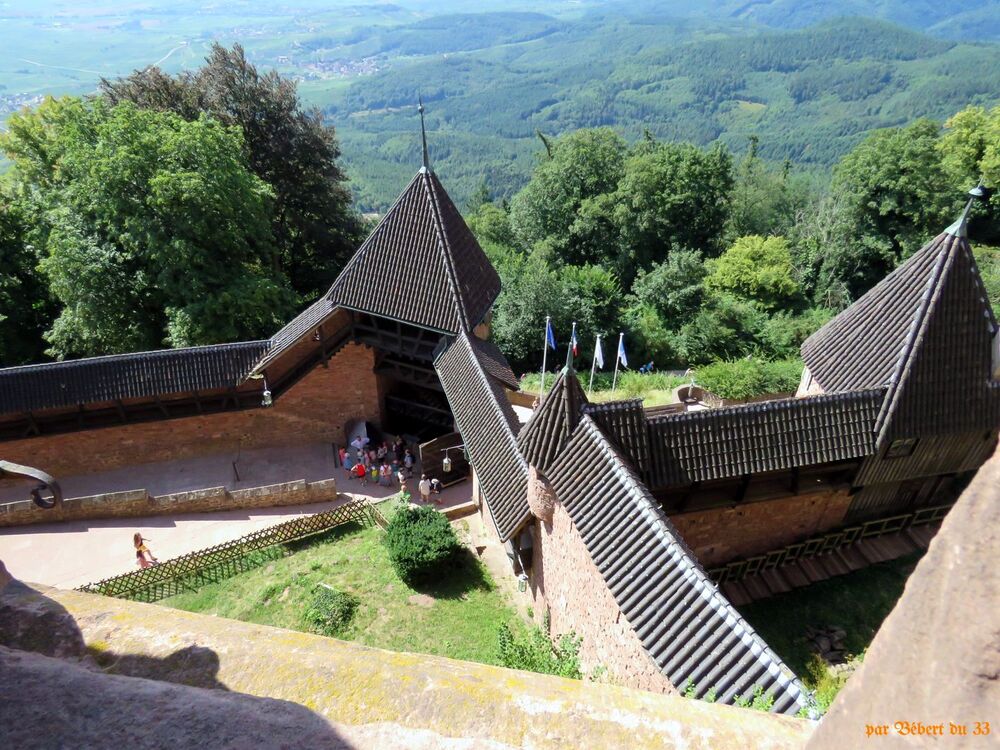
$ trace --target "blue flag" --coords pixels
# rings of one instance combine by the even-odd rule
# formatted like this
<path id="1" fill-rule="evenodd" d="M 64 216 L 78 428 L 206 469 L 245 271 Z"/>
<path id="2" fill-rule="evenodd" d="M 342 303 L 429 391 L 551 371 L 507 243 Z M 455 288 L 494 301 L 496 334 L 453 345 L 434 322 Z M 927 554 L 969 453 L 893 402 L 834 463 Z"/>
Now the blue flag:
<path id="1" fill-rule="evenodd" d="M 547 325 L 546 338 L 548 346 L 554 350 L 556 349 L 556 341 L 553 330 L 551 325 L 551 321 L 547 321 Z"/>
<path id="2" fill-rule="evenodd" d="M 618 353 L 618 359 L 623 366 L 628 367 L 628 363 L 626 353 L 624 346 L 624 341 L 622 336 L 619 340 Z"/>

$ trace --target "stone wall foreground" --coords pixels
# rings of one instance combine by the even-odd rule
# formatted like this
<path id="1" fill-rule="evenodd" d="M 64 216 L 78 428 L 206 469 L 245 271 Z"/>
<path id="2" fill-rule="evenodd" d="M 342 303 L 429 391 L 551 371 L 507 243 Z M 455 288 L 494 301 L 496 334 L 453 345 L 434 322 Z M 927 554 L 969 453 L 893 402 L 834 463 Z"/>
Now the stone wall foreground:
<path id="1" fill-rule="evenodd" d="M 0 593 L 0 737 L 11 739 L 10 747 L 166 747 L 257 748 L 298 747 L 409 748 L 599 748 L 719 750 L 789 750 L 802 747 L 813 726 L 803 720 L 681 698 L 424 655 L 390 652 L 332 639 L 120 600 L 11 582 Z M 186 742 L 195 732 L 200 742 Z"/>

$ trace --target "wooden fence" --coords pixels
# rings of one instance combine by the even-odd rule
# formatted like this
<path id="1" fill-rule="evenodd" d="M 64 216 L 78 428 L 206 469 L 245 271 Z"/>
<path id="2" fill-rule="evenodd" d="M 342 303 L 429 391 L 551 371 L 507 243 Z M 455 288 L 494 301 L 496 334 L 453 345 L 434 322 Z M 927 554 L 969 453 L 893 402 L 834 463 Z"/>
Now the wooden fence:
<path id="1" fill-rule="evenodd" d="M 868 538 L 901 531 L 906 528 L 940 521 L 953 505 L 949 504 L 919 509 L 911 513 L 874 520 L 815 537 L 752 557 L 734 562 L 708 571 L 708 576 L 718 584 L 737 580 L 802 559 L 810 558 L 829 553 Z"/>
<path id="2" fill-rule="evenodd" d="M 232 541 L 183 555 L 146 568 L 109 578 L 79 587 L 79 591 L 147 602 L 152 602 L 226 578 L 256 567 L 268 559 L 281 556 L 280 545 L 314 535 L 348 523 L 377 524 L 384 528 L 385 520 L 381 513 L 363 500 L 356 499 L 325 512 L 293 519 L 252 533 Z"/>

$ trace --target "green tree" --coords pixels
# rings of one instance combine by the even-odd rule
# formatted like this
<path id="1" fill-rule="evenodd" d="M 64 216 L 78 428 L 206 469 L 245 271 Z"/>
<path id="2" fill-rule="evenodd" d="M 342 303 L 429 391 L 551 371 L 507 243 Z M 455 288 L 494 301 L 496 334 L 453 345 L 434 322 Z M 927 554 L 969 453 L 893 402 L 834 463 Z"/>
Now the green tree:
<path id="1" fill-rule="evenodd" d="M 272 235 L 273 191 L 247 168 L 240 131 L 204 117 L 189 122 L 174 114 L 139 109 L 130 102 L 112 106 L 100 98 L 89 102 L 68 98 L 48 101 L 37 110 L 12 116 L 0 144 L 14 163 L 14 178 L 31 204 L 42 269 L 63 309 L 46 337 L 57 356 L 103 354 L 151 348 L 203 344 L 257 337 L 271 334 L 295 308 L 296 298 L 280 268 Z"/>
<path id="2" fill-rule="evenodd" d="M 957 113 L 945 123 L 945 131 L 938 144 L 944 169 L 956 193 L 975 185 L 980 179 L 992 193 L 987 205 L 977 204 L 972 215 L 972 226 L 969 234 L 979 240 L 994 244 L 1000 241 L 1000 134 L 1000 106 L 989 110 L 979 107 L 969 107 Z"/>
<path id="3" fill-rule="evenodd" d="M 308 299 L 325 292 L 360 240 L 364 226 L 353 208 L 344 173 L 337 161 L 340 151 L 333 127 L 325 124 L 320 111 L 303 109 L 294 83 L 272 71 L 262 76 L 248 61 L 240 44 L 229 50 L 215 43 L 204 67 L 172 77 L 153 66 L 116 81 L 102 80 L 101 92 L 113 104 L 129 101 L 145 109 L 172 112 L 191 122 L 206 114 L 224 124 L 239 127 L 250 170 L 271 187 L 273 204 L 270 233 L 276 251 L 270 259 L 276 270 L 288 276 L 294 289 Z"/>
<path id="4" fill-rule="evenodd" d="M 617 265 L 624 284 L 629 287 L 637 272 L 667 259 L 672 251 L 683 248 L 697 249 L 710 257 L 720 252 L 723 232 L 729 213 L 729 198 L 733 183 L 731 158 L 725 147 L 717 146 L 706 151 L 692 145 L 644 141 L 637 146 L 625 164 L 624 173 L 612 202 L 614 222 L 620 238 L 621 255 Z"/>
<path id="5" fill-rule="evenodd" d="M 632 303 L 651 307 L 668 325 L 678 327 L 688 318 L 696 313 L 702 303 L 704 296 L 703 282 L 706 275 L 706 268 L 700 252 L 681 249 L 673 252 L 666 261 L 655 264 L 649 271 L 640 271 L 632 287 Z"/>
<path id="6" fill-rule="evenodd" d="M 757 234 L 739 239 L 717 259 L 709 261 L 710 274 L 706 277 L 706 284 L 709 288 L 760 304 L 765 309 L 772 310 L 792 304 L 798 296 L 799 288 L 793 274 L 791 252 L 787 241 L 782 237 L 762 237 Z"/>
<path id="7" fill-rule="evenodd" d="M 530 181 L 511 201 L 511 224 L 521 244 L 528 247 L 545 241 L 557 261 L 573 264 L 605 261 L 607 251 L 594 236 L 602 237 L 608 226 L 607 221 L 599 221 L 592 202 L 614 191 L 621 177 L 627 148 L 624 139 L 608 128 L 578 130 L 560 138 L 551 145 L 551 156 L 543 160 L 535 170 Z"/>
<path id="8" fill-rule="evenodd" d="M 0 192 L 0 302 L 0 366 L 13 366 L 31 363 L 42 359 L 44 354 L 43 334 L 56 314 L 45 280 L 37 270 L 37 257 L 28 242 L 29 227 L 19 204 L 12 198 Z"/>
<path id="9" fill-rule="evenodd" d="M 895 128 L 877 131 L 868 137 L 839 163 L 834 172 L 833 193 L 843 200 L 850 217 L 851 227 L 847 250 L 840 261 L 851 298 L 856 298 L 891 271 L 899 261 L 906 258 L 954 220 L 961 198 L 950 186 L 938 150 L 939 126 L 931 120 L 921 119 L 904 128 Z"/>

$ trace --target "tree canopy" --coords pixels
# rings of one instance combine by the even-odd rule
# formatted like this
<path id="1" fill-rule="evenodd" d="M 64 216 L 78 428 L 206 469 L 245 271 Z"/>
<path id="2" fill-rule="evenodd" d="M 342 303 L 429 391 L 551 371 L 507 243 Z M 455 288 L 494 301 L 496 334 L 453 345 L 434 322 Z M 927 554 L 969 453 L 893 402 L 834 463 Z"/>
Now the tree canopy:
<path id="1" fill-rule="evenodd" d="M 294 311 L 296 298 L 287 279 L 274 271 L 276 251 L 269 228 L 274 196 L 269 186 L 250 171 L 244 158 L 240 131 L 203 116 L 189 122 L 174 114 L 140 109 L 129 102 L 113 106 L 101 98 L 89 102 L 69 98 L 47 101 L 35 111 L 14 115 L 0 144 L 13 162 L 17 181 L 36 222 L 30 231 L 51 292 L 63 306 L 46 336 L 56 356 L 89 355 L 246 339 L 269 335 Z"/>
<path id="2" fill-rule="evenodd" d="M 240 44 L 229 50 L 216 43 L 202 68 L 171 76 L 153 66 L 118 80 L 102 80 L 101 92 L 112 104 L 129 101 L 144 109 L 172 112 L 191 122 L 206 114 L 224 125 L 236 126 L 240 131 L 249 169 L 272 189 L 271 233 L 276 251 L 273 261 L 277 270 L 286 275 L 295 290 L 310 300 L 325 292 L 360 240 L 362 225 L 353 209 L 344 174 L 337 162 L 340 152 L 333 128 L 325 123 L 319 111 L 303 109 L 294 83 L 272 71 L 262 75 L 248 60 Z"/>

